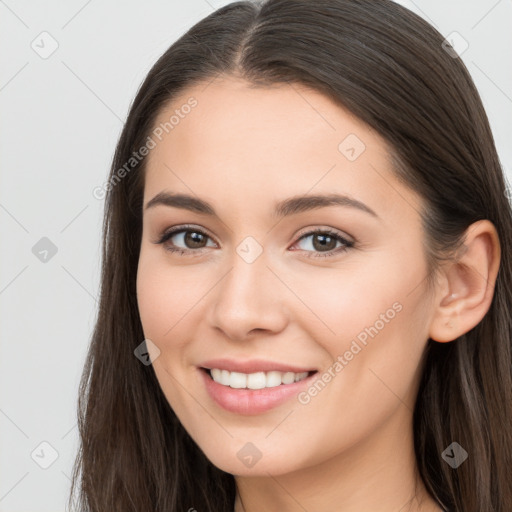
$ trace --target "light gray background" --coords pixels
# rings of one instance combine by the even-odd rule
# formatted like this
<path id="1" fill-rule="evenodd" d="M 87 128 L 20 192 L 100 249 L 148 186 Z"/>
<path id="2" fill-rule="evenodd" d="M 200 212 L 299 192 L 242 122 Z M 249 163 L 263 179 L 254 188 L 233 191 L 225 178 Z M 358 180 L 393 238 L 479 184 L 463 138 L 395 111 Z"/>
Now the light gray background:
<path id="1" fill-rule="evenodd" d="M 78 444 L 75 413 L 78 383 L 95 318 L 99 286 L 100 240 L 103 203 L 92 196 L 93 189 L 105 182 L 117 139 L 137 88 L 156 59 L 193 24 L 228 1 L 177 1 L 123 2 L 84 0 L 37 2 L 0 0 L 0 39 L 1 51 L 0 99 L 2 128 L 0 142 L 2 159 L 0 197 L 1 250 L 0 271 L 0 512 L 63 511 L 69 491 L 71 468 Z M 401 2 L 428 20 L 445 36 L 457 31 L 470 45 L 462 56 L 483 98 L 508 180 L 512 171 L 512 148 L 509 140 L 512 124 L 512 1 L 492 0 L 405 0 Z M 34 255 L 31 248 L 44 236 L 57 247 L 57 253 L 43 262 Z M 46 59 L 39 55 L 51 49 L 52 38 L 59 44 L 55 52 Z M 38 465 L 52 462 L 52 448 L 59 456 L 46 470 Z M 52 36 L 39 36 L 44 30 Z"/>

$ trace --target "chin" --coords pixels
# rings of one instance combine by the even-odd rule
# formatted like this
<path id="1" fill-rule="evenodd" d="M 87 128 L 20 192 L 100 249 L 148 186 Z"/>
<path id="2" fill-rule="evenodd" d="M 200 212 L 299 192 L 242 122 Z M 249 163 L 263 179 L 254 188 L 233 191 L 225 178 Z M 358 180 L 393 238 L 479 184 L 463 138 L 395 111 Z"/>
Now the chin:
<path id="1" fill-rule="evenodd" d="M 212 464 L 223 471 L 238 476 L 267 477 L 271 474 L 276 476 L 293 472 L 308 467 L 307 455 L 297 447 L 290 446 L 286 447 L 281 446 L 281 450 L 275 449 L 279 444 L 275 439 L 271 442 L 269 438 L 264 443 L 264 436 L 261 442 L 256 441 L 252 442 L 236 438 L 230 439 L 225 445 L 208 443 L 204 445 L 199 444 L 200 448 Z"/>

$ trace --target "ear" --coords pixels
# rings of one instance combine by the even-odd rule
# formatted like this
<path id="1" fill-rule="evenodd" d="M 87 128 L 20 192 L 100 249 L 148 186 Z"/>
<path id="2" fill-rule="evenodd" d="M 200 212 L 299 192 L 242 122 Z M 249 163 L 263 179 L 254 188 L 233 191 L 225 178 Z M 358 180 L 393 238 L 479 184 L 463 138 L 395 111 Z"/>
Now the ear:
<path id="1" fill-rule="evenodd" d="M 494 225 L 488 220 L 480 220 L 469 226 L 465 233 L 465 239 L 459 256 L 442 267 L 440 282 L 434 304 L 434 311 L 430 327 L 429 335 L 434 341 L 443 342 L 449 342 L 468 332 L 480 322 L 489 309 L 493 298 L 496 279 L 500 265 L 501 249 L 498 235 Z"/>

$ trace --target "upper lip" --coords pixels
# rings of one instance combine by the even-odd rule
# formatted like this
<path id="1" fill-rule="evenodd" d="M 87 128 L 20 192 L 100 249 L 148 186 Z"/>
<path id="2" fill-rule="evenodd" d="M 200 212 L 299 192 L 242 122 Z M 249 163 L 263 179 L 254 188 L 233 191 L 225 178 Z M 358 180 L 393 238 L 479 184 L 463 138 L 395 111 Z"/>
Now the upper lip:
<path id="1" fill-rule="evenodd" d="M 250 360 L 237 360 L 224 358 L 222 359 L 214 359 L 202 362 L 199 366 L 203 368 L 210 369 L 214 368 L 222 370 L 226 370 L 232 372 L 237 372 L 249 374 L 259 372 L 265 372 L 274 371 L 298 373 L 316 371 L 315 369 L 265 360 L 254 359 Z"/>

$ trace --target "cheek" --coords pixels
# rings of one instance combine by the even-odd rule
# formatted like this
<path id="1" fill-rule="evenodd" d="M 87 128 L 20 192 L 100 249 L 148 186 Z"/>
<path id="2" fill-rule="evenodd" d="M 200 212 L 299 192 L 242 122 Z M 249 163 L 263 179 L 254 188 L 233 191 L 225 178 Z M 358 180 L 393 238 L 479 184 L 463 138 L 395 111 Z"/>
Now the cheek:
<path id="1" fill-rule="evenodd" d="M 304 330 L 314 328 L 323 338 L 336 340 L 354 338 L 367 327 L 376 323 L 381 324 L 380 315 L 385 315 L 386 319 L 395 317 L 396 310 L 392 304 L 404 302 L 410 289 L 411 277 L 420 273 L 412 262 L 407 269 L 400 265 L 383 252 L 382 254 L 373 254 L 371 259 L 366 257 L 353 257 L 335 267 L 316 268 L 298 271 L 296 268 L 288 280 L 293 283 L 293 290 L 300 302 L 299 306 L 303 310 Z M 297 319 L 301 318 L 298 314 Z"/>
<path id="2" fill-rule="evenodd" d="M 171 266 L 160 255 L 146 254 L 142 250 L 137 273 L 137 301 L 142 324 L 146 337 L 164 342 L 176 337 L 176 331 L 185 324 L 199 303 L 201 298 L 207 291 L 206 285 L 202 285 L 202 280 L 188 267 Z"/>
<path id="3" fill-rule="evenodd" d="M 190 335 L 190 321 L 193 305 L 197 303 L 198 290 L 191 287 L 186 278 L 187 273 L 178 267 L 173 268 L 159 255 L 153 250 L 146 253 L 142 250 L 138 266 L 136 283 L 138 308 L 145 338 L 150 340 L 160 349 L 160 355 L 153 362 L 153 368 L 162 390 L 171 406 L 180 410 L 183 400 L 179 384 L 183 379 L 181 374 L 184 362 L 182 356 Z"/>
<path id="4" fill-rule="evenodd" d="M 155 267 L 148 265 L 141 261 L 139 265 L 137 276 L 137 297 L 139 312 L 145 336 L 148 338 L 157 340 L 172 326 L 171 322 L 177 303 L 174 294 L 168 293 L 169 289 L 169 284 L 158 272 Z"/>
<path id="5" fill-rule="evenodd" d="M 369 320 L 376 315 L 372 312 L 360 328 L 359 322 L 351 322 L 349 314 L 346 319 L 346 330 L 328 342 L 323 337 L 324 346 L 332 357 L 332 363 L 321 372 L 315 382 L 299 396 L 294 419 L 279 427 L 284 440 L 297 435 L 301 430 L 321 432 L 332 441 L 326 445 L 321 435 L 307 441 L 314 444 L 315 457 L 321 458 L 335 446 L 337 450 L 352 445 L 379 429 L 396 411 L 413 410 L 419 373 L 419 364 L 425 345 L 425 333 L 416 328 L 422 321 L 424 314 L 418 299 L 410 297 L 388 310 L 382 310 L 387 323 L 377 315 L 382 311 L 377 301 L 373 305 L 378 321 Z M 365 336 L 352 336 L 351 332 L 361 333 Z M 341 332 L 344 323 L 339 324 Z"/>
<path id="6" fill-rule="evenodd" d="M 400 396 L 404 396 L 416 375 L 417 368 L 426 344 L 429 311 L 424 286 L 419 286 L 425 270 L 421 253 L 409 250 L 407 259 L 400 258 L 395 254 L 373 254 L 372 264 L 355 259 L 345 266 L 338 269 L 319 269 L 326 272 L 316 271 L 314 278 L 310 275 L 295 281 L 297 295 L 306 303 L 310 311 L 300 319 L 303 329 L 323 347 L 330 356 L 332 362 L 342 359 L 341 364 L 330 371 L 336 375 L 345 375 L 334 382 L 327 394 L 346 396 L 346 386 L 352 387 L 351 396 L 356 398 L 355 405 L 362 400 L 372 402 L 372 397 L 383 398 L 382 393 L 389 393 L 386 384 L 392 389 L 400 390 Z"/>
<path id="7" fill-rule="evenodd" d="M 409 287 L 403 286 L 401 290 L 368 298 L 365 305 L 366 313 L 362 319 L 355 308 L 351 317 L 349 308 L 344 324 L 345 330 L 341 321 L 338 325 L 340 333 L 327 347 L 333 361 L 337 361 L 338 365 L 330 367 L 335 376 L 329 383 L 319 399 L 315 398 L 319 413 L 329 403 L 338 403 L 342 409 L 349 412 L 354 424 L 368 423 L 368 428 L 388 415 L 397 407 L 404 405 L 410 409 L 414 409 L 417 382 L 420 375 L 420 361 L 426 347 L 428 306 L 423 296 L 414 294 L 408 295 Z M 336 421 L 336 414 L 323 413 L 328 421 Z"/>

